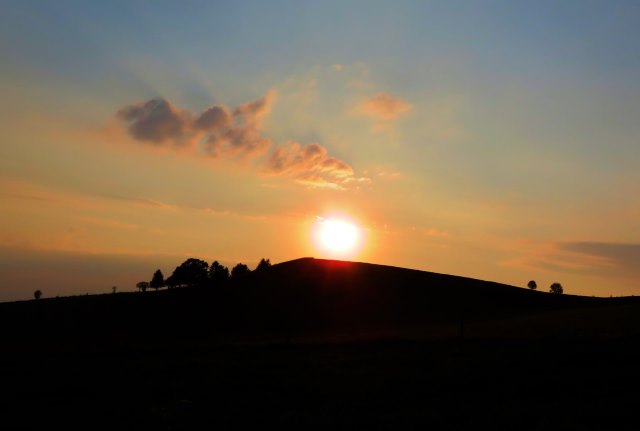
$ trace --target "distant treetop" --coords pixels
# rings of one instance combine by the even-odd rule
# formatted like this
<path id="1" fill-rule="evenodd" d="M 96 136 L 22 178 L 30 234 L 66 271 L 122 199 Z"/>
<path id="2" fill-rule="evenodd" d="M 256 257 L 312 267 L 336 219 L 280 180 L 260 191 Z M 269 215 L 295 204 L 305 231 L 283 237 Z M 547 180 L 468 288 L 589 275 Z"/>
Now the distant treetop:
<path id="1" fill-rule="evenodd" d="M 537 288 L 537 283 L 533 280 L 532 280 L 528 282 L 527 287 L 532 290 L 536 290 Z"/>
<path id="2" fill-rule="evenodd" d="M 216 260 L 211 265 L 209 268 L 209 274 L 208 272 L 210 282 L 214 286 L 219 286 L 223 284 L 228 281 L 229 277 L 229 269 L 221 264 Z"/>
<path id="3" fill-rule="evenodd" d="M 561 284 L 557 282 L 554 282 L 550 287 L 550 293 L 559 294 L 563 294 L 563 288 Z"/>
<path id="4" fill-rule="evenodd" d="M 144 293 L 149 287 L 149 282 L 143 281 L 136 283 L 136 288 L 137 288 L 142 292 Z"/>
<path id="5" fill-rule="evenodd" d="M 262 272 L 266 270 L 272 266 L 270 260 L 268 259 L 262 258 L 256 267 L 254 271 L 258 272 Z"/>
<path id="6" fill-rule="evenodd" d="M 164 277 L 160 269 L 158 269 L 153 275 L 151 282 L 150 281 L 149 287 L 154 288 L 157 292 L 157 290 L 165 285 L 165 282 Z"/>
<path id="7" fill-rule="evenodd" d="M 188 286 L 190 287 L 203 286 L 207 284 L 209 272 L 209 267 L 208 263 L 202 260 L 193 258 L 189 258 L 175 269 L 171 277 L 171 284 L 169 283 L 169 279 L 167 279 L 167 284 L 171 287 L 172 283 L 175 286 Z"/>
<path id="8" fill-rule="evenodd" d="M 231 272 L 231 278 L 233 279 L 237 279 L 250 273 L 251 271 L 247 265 L 242 263 L 239 263 L 235 266 L 234 266 Z"/>
<path id="9" fill-rule="evenodd" d="M 226 285 L 231 278 L 237 279 L 252 272 L 246 264 L 238 263 L 230 272 L 229 268 L 221 264 L 216 260 L 209 265 L 206 261 L 194 258 L 190 258 L 177 266 L 171 275 L 165 279 L 161 270 L 159 269 L 154 272 L 151 282 L 140 282 L 136 284 L 137 288 L 144 292 L 148 288 L 158 289 L 166 286 L 170 289 L 177 287 L 208 287 L 212 286 L 217 287 Z M 272 265 L 269 259 L 263 257 L 256 267 L 255 271 L 259 272 L 263 272 L 269 269 Z"/>

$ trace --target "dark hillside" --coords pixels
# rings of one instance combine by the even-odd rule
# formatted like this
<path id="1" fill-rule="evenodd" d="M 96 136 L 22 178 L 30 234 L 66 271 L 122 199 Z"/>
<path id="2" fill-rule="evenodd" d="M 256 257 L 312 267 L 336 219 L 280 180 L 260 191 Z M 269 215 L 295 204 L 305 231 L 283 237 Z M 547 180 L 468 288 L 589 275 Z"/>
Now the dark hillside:
<path id="1" fill-rule="evenodd" d="M 0 304 L 0 324 L 4 333 L 0 347 L 0 429 L 139 429 L 176 430 L 209 428 L 242 429 L 271 426 L 281 429 L 442 429 L 567 430 L 633 429 L 640 360 L 640 304 L 636 298 L 604 299 L 552 294 L 466 278 L 377 265 L 309 259 L 283 263 L 217 288 L 186 288 L 152 292 L 55 298 Z"/>
<path id="2" fill-rule="evenodd" d="M 51 343 L 59 346 L 65 343 L 103 346 L 107 343 L 150 343 L 199 339 L 224 342 L 265 338 L 270 340 L 311 339 L 315 337 L 408 337 L 446 338 L 478 335 L 501 338 L 504 329 L 515 321 L 538 319 L 537 327 L 556 335 L 563 334 L 550 324 L 539 324 L 547 316 L 555 320 L 565 310 L 583 309 L 576 319 L 581 322 L 600 320 L 595 314 L 612 314 L 610 309 L 620 304 L 634 309 L 635 298 L 614 301 L 607 299 L 552 294 L 467 278 L 372 264 L 304 258 L 279 264 L 262 273 L 253 273 L 233 283 L 215 288 L 186 288 L 155 292 L 68 297 L 0 304 L 0 325 L 10 329 L 4 345 Z M 622 326 L 638 323 L 632 317 L 630 321 L 619 322 Z M 537 335 L 546 336 L 550 333 L 542 331 Z"/>

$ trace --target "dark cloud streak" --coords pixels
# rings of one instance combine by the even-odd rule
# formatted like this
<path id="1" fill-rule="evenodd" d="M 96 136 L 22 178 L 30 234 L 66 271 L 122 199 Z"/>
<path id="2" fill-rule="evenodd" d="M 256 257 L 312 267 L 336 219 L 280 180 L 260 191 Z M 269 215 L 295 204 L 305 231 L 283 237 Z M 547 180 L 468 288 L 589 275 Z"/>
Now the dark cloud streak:
<path id="1" fill-rule="evenodd" d="M 628 276 L 640 276 L 640 244 L 626 243 L 583 242 L 561 243 L 561 248 L 568 251 L 581 254 L 605 259 L 610 265 L 606 268 L 611 271 Z"/>

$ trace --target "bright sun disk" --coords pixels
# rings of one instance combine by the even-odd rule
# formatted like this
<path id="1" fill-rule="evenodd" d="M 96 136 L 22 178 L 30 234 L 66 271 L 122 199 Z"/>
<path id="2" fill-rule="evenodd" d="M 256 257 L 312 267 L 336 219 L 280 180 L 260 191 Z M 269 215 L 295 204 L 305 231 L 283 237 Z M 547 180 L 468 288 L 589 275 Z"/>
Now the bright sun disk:
<path id="1" fill-rule="evenodd" d="M 358 227 L 351 223 L 343 220 L 335 219 L 320 219 L 316 235 L 316 239 L 319 246 L 326 251 L 336 254 L 343 255 L 350 255 L 354 254 L 359 244 L 359 231 Z"/>

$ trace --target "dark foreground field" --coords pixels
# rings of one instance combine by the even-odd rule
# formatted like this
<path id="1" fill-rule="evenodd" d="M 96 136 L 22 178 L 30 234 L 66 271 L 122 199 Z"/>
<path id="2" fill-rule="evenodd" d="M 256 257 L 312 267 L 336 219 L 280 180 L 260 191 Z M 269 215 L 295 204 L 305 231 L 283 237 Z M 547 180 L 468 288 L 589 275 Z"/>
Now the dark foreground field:
<path id="1" fill-rule="evenodd" d="M 161 350 L 35 355 L 5 355 L 0 362 L 3 398 L 0 412 L 3 429 L 23 428 L 28 429 L 57 426 L 92 429 L 224 429 L 242 427 L 388 429 L 467 429 L 477 428 L 542 430 L 555 429 L 636 429 L 640 354 L 640 339 L 587 341 L 548 341 L 386 342 L 310 345 L 229 346 L 217 348 L 189 347 Z"/>
<path id="2" fill-rule="evenodd" d="M 0 348 L 0 429 L 82 428 L 87 429 L 219 429 L 265 427 L 305 429 L 474 429 L 481 426 L 507 430 L 590 429 L 638 429 L 635 413 L 640 384 L 640 305 L 633 297 L 613 300 L 552 295 L 486 282 L 385 267 L 303 260 L 274 267 L 271 272 L 227 288 L 65 298 L 0 305 L 0 322 L 6 335 Z"/>

